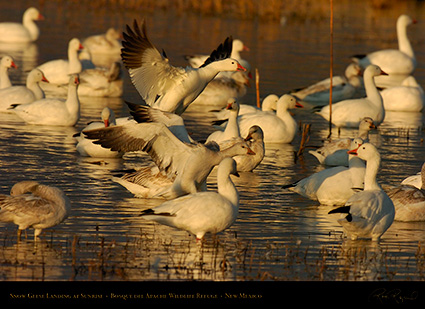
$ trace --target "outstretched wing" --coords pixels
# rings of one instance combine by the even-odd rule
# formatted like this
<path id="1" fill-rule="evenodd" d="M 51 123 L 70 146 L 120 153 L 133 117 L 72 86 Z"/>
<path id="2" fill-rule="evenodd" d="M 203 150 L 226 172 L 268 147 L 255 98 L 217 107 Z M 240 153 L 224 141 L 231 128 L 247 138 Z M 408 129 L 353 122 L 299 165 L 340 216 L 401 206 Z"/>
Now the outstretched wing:
<path id="1" fill-rule="evenodd" d="M 141 150 L 147 152 L 155 163 L 160 169 L 165 171 L 170 175 L 174 175 L 182 170 L 187 159 L 190 155 L 199 145 L 191 144 L 183 142 L 179 139 L 162 123 L 131 123 L 121 126 L 114 126 L 86 131 L 82 132 L 90 139 L 95 139 L 94 143 L 99 144 L 105 148 L 109 148 L 114 151 L 128 152 Z"/>
<path id="2" fill-rule="evenodd" d="M 125 66 L 128 70 L 133 84 L 139 93 L 146 102 L 151 105 L 161 96 L 174 87 L 186 76 L 186 69 L 179 67 L 175 67 L 169 64 L 169 61 L 164 52 L 161 54 L 148 38 L 146 32 L 146 24 L 143 20 L 141 29 L 135 19 L 132 30 L 130 26 L 126 27 L 127 33 L 123 33 L 124 39 L 122 43 L 123 47 L 121 51 L 121 57 Z"/>

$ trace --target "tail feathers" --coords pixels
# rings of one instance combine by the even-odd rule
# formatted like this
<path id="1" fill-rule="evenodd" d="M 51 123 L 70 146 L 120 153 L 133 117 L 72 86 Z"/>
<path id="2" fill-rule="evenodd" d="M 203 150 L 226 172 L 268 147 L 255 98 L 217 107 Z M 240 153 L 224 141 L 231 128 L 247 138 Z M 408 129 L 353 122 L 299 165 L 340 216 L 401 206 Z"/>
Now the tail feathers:
<path id="1" fill-rule="evenodd" d="M 142 211 L 140 215 L 139 216 L 149 215 L 162 216 L 171 217 L 176 215 L 166 212 L 160 213 L 156 213 L 154 209 L 145 209 L 147 210 Z"/>
<path id="2" fill-rule="evenodd" d="M 347 213 L 346 219 L 349 223 L 350 222 L 352 221 L 352 217 L 350 213 L 350 206 L 341 206 L 343 207 L 339 207 L 328 212 L 328 214 L 339 213 Z"/>

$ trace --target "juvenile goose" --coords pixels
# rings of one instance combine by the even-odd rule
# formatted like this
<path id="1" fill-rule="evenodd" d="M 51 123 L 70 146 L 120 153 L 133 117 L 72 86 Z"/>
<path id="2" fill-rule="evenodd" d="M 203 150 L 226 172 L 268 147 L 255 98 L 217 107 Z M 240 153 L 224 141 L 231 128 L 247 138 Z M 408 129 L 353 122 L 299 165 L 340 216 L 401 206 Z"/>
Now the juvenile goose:
<path id="1" fill-rule="evenodd" d="M 127 24 L 127 33 L 124 32 L 123 48 L 121 55 L 124 64 L 128 70 L 133 84 L 141 96 L 146 102 L 149 105 L 164 111 L 174 112 L 180 114 L 194 101 L 212 79 L 221 71 L 236 71 L 240 70 L 245 71 L 246 69 L 240 65 L 238 61 L 229 57 L 231 53 L 232 45 L 232 38 L 230 37 L 214 51 L 201 67 L 196 69 L 189 67 L 184 68 L 171 66 L 165 52 L 160 53 L 154 45 L 149 40 L 146 33 L 146 25 L 144 20 L 141 29 L 135 19 L 132 30 Z"/>
<path id="2" fill-rule="evenodd" d="M 381 159 L 376 147 L 369 143 L 365 143 L 355 150 L 349 151 L 350 154 L 356 155 L 360 158 L 366 161 L 366 168 L 364 182 L 364 190 L 356 193 L 348 199 L 344 206 L 331 210 L 328 214 L 337 213 L 341 213 L 341 217 L 338 221 L 353 241 L 359 238 L 370 238 L 374 241 L 378 241 L 394 221 L 395 213 L 394 204 L 387 194 L 382 190 L 376 179 L 377 173 L 380 165 Z"/>
<path id="3" fill-rule="evenodd" d="M 61 189 L 41 184 L 35 181 L 22 181 L 17 183 L 13 186 L 9 195 L 0 194 L 0 221 L 5 222 L 11 222 L 18 225 L 18 239 L 19 241 L 22 231 L 30 227 L 34 228 L 34 241 L 40 235 L 43 229 L 55 226 L 62 222 L 68 217 L 71 207 L 70 201 Z"/>
<path id="4" fill-rule="evenodd" d="M 201 240 L 206 233 L 211 233 L 216 234 L 230 227 L 236 219 L 239 211 L 239 195 L 235 186 L 230 177 L 231 174 L 238 176 L 236 169 L 236 164 L 234 160 L 230 158 L 225 158 L 219 163 L 217 174 L 217 182 L 218 192 L 209 191 L 190 194 L 164 203 L 154 208 L 145 210 L 140 214 L 144 219 L 154 221 L 169 226 L 187 231 L 195 235 L 197 240 Z"/>

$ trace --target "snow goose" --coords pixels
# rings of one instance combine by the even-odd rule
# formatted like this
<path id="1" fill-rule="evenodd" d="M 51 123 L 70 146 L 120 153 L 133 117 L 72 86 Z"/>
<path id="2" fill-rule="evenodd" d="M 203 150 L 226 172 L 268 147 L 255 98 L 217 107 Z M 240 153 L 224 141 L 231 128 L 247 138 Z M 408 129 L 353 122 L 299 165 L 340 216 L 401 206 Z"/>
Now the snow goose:
<path id="1" fill-rule="evenodd" d="M 394 204 L 395 210 L 395 218 L 394 220 L 407 222 L 412 221 L 425 221 L 425 162 L 422 166 L 420 177 L 421 177 L 421 189 L 411 185 L 401 185 L 395 188 L 391 189 L 387 192 Z"/>
<path id="2" fill-rule="evenodd" d="M 353 139 L 349 138 L 344 138 L 328 142 L 323 146 L 313 151 L 308 151 L 321 163 L 330 166 L 348 166 L 348 156 L 347 152 Z M 357 137 L 361 138 L 365 142 L 369 142 L 369 131 L 378 128 L 373 124 L 373 119 L 369 117 L 366 117 L 360 122 Z"/>
<path id="3" fill-rule="evenodd" d="M 417 83 L 416 79 L 412 76 L 408 76 L 401 84 L 401 85 L 388 88 L 381 91 L 381 95 L 383 100 L 383 103 L 385 110 L 394 111 L 417 112 L 421 112 L 424 108 L 425 104 L 425 98 L 423 88 Z"/>
<path id="4" fill-rule="evenodd" d="M 345 70 L 345 76 L 334 76 L 332 80 L 332 102 L 337 102 L 352 98 L 356 92 L 356 88 L 362 87 L 362 83 L 360 75 L 361 71 L 360 66 L 354 63 L 350 63 Z M 328 103 L 330 96 L 330 77 L 314 84 L 291 93 L 294 96 L 298 99 L 306 102 L 319 104 L 322 103 Z"/>
<path id="5" fill-rule="evenodd" d="M 341 217 L 338 221 L 353 241 L 359 238 L 370 238 L 374 241 L 378 241 L 394 221 L 395 213 L 394 205 L 390 198 L 381 188 L 376 179 L 381 160 L 380 155 L 375 146 L 369 143 L 365 143 L 355 150 L 348 152 L 366 161 L 366 168 L 364 182 L 364 190 L 356 193 L 348 199 L 344 206 L 331 210 L 328 214 L 337 213 L 342 213 Z"/>
<path id="6" fill-rule="evenodd" d="M 240 137 L 239 125 L 237 119 L 239 112 L 239 103 L 233 97 L 228 100 L 227 110 L 231 112 L 230 113 L 226 127 L 224 131 L 219 130 L 212 133 L 207 137 L 206 143 L 213 141 L 220 145 L 221 142 Z"/>
<path id="7" fill-rule="evenodd" d="M 364 80 L 366 92 L 366 98 L 344 100 L 332 105 L 332 122 L 338 129 L 342 127 L 358 127 L 362 119 L 366 117 L 369 117 L 373 119 L 376 126 L 383 122 L 385 116 L 385 112 L 382 98 L 375 84 L 374 79 L 375 76 L 386 75 L 377 65 L 369 65 L 364 72 Z M 329 121 L 329 113 L 330 107 L 326 104 L 318 114 Z"/>
<path id="8" fill-rule="evenodd" d="M 324 205 L 344 205 L 347 201 L 358 189 L 362 189 L 365 172 L 365 165 L 363 161 L 354 155 L 350 155 L 348 168 L 344 166 L 338 166 L 322 170 L 292 184 L 284 186 L 283 188 L 289 188 L 289 190 L 297 193 L 307 198 L 318 201 Z M 355 149 L 364 142 L 359 138 L 355 138 L 351 143 L 349 149 Z"/>
<path id="9" fill-rule="evenodd" d="M 0 23 L 0 42 L 17 43 L 25 43 L 32 42 L 37 40 L 39 36 L 39 29 L 34 21 L 44 19 L 37 9 L 32 6 L 25 11 L 23 15 L 23 19 L 22 23 L 6 22 Z"/>
<path id="10" fill-rule="evenodd" d="M 232 42 L 232 38 L 230 37 L 214 51 L 201 67 L 197 69 L 189 67 L 184 68 L 171 66 L 164 52 L 161 54 L 148 39 L 146 32 L 146 25 L 144 21 L 140 29 L 136 20 L 134 20 L 133 31 L 127 24 L 127 33 L 124 32 L 123 48 L 121 56 L 124 64 L 128 70 L 133 84 L 147 104 L 162 110 L 181 114 L 196 98 L 204 89 L 211 80 L 221 71 L 231 71 L 246 70 L 235 59 L 229 58 L 231 52 Z"/>
<path id="11" fill-rule="evenodd" d="M 230 177 L 231 174 L 238 176 L 236 169 L 236 164 L 234 160 L 230 158 L 225 158 L 219 163 L 217 174 L 217 192 L 199 192 L 165 202 L 155 208 L 144 210 L 141 214 L 142 218 L 187 231 L 195 235 L 197 240 L 201 240 L 206 233 L 211 233 L 216 234 L 230 227 L 236 219 L 239 211 L 239 195 L 235 186 Z"/>
<path id="12" fill-rule="evenodd" d="M 367 68 L 370 64 L 374 64 L 380 67 L 382 70 L 391 75 L 395 74 L 410 75 L 414 70 L 416 66 L 416 60 L 413 49 L 407 35 L 407 27 L 413 23 L 417 22 L 407 15 L 401 15 L 397 20 L 396 26 L 399 49 L 388 49 L 376 51 L 366 55 L 357 56 L 353 56 L 353 60 L 359 64 L 363 68 Z"/>
<path id="13" fill-rule="evenodd" d="M 35 181 L 22 181 L 17 183 L 13 186 L 9 195 L 0 195 L 0 221 L 5 222 L 12 222 L 18 226 L 18 240 L 20 240 L 21 232 L 29 228 L 34 228 L 34 241 L 40 235 L 43 229 L 49 228 L 57 225 L 64 221 L 68 216 L 71 208 L 70 202 L 64 192 L 58 188 L 41 184 Z"/>
<path id="14" fill-rule="evenodd" d="M 277 107 L 276 107 L 279 97 L 274 94 L 270 94 L 263 99 L 261 103 L 261 109 L 256 106 L 247 104 L 239 104 L 239 116 L 246 114 L 257 113 L 261 114 L 263 112 L 267 112 L 267 113 L 276 111 Z M 225 108 L 219 111 L 212 111 L 219 120 L 216 124 L 219 124 L 227 121 L 230 112 Z"/>
<path id="15" fill-rule="evenodd" d="M 12 84 L 9 77 L 8 70 L 10 68 L 17 68 L 16 64 L 11 56 L 3 56 L 0 62 L 0 89 L 2 89 L 13 86 L 12 85 Z"/>
<path id="16" fill-rule="evenodd" d="M 24 104 L 12 104 L 10 109 L 14 112 L 28 124 L 61 126 L 74 126 L 78 121 L 80 117 L 80 104 L 77 92 L 79 81 L 77 74 L 73 74 L 69 79 L 68 96 L 66 100 L 53 98 L 47 98 Z"/>
<path id="17" fill-rule="evenodd" d="M 95 121 L 90 123 L 80 132 L 75 135 L 74 136 L 78 142 L 76 148 L 80 155 L 88 157 L 116 158 L 121 157 L 123 153 L 118 152 L 107 149 L 100 146 L 101 145 L 94 144 L 92 140 L 86 138 L 83 132 L 86 130 L 90 130 L 103 127 L 107 127 L 116 125 L 116 121 L 115 114 L 109 107 L 105 107 L 101 112 L 101 116 L 102 122 Z"/>
<path id="18" fill-rule="evenodd" d="M 276 108 L 276 114 L 272 113 L 260 113 L 245 114 L 238 117 L 238 120 L 241 136 L 247 136 L 249 130 L 252 126 L 257 125 L 261 127 L 264 133 L 264 143 L 290 143 L 293 139 L 297 130 L 297 124 L 295 120 L 291 115 L 287 109 L 298 107 L 299 108 L 304 107 L 299 103 L 298 103 L 294 97 L 288 94 L 285 94 L 278 100 Z"/>
<path id="19" fill-rule="evenodd" d="M 37 67 L 39 69 L 42 71 L 51 84 L 67 84 L 69 80 L 69 76 L 72 74 L 79 73 L 82 71 L 82 65 L 78 57 L 78 51 L 83 48 L 82 44 L 80 42 L 78 38 L 74 38 L 69 41 L 68 48 L 68 59 L 61 59 L 51 60 L 44 63 Z"/>
<path id="20" fill-rule="evenodd" d="M 122 46 L 120 40 L 121 36 L 119 32 L 114 28 L 110 28 L 103 34 L 93 35 L 88 37 L 82 41 L 82 45 L 89 51 L 91 55 L 95 55 L 99 54 L 104 55 L 104 54 L 111 55 L 120 55 L 121 50 Z"/>
<path id="21" fill-rule="evenodd" d="M 259 126 L 255 125 L 249 129 L 249 132 L 245 139 L 247 141 L 248 145 L 255 154 L 254 155 L 250 154 L 233 156 L 233 158 L 237 164 L 237 170 L 241 172 L 250 172 L 254 170 L 262 161 L 265 155 L 264 134 L 262 130 Z M 221 149 L 226 149 L 226 142 L 220 144 Z"/>
<path id="22" fill-rule="evenodd" d="M 423 185 L 422 178 L 422 174 L 425 173 L 425 172 L 419 171 L 417 174 L 410 176 L 404 179 L 401 183 L 401 185 L 408 185 L 413 186 L 419 189 L 421 189 Z"/>
<path id="23" fill-rule="evenodd" d="M 171 186 L 163 186 L 163 192 L 154 196 L 169 199 L 183 195 L 205 189 L 206 185 L 206 180 L 213 167 L 220 163 L 223 158 L 238 155 L 250 153 L 254 154 L 245 141 L 242 141 L 227 149 L 221 151 L 216 143 L 211 143 L 205 144 L 184 142 L 171 132 L 169 128 L 163 123 L 159 122 L 149 122 L 147 123 L 131 123 L 121 126 L 115 126 L 87 131 L 84 131 L 88 138 L 96 140 L 94 143 L 99 144 L 114 151 L 128 152 L 141 150 L 147 152 L 158 167 L 160 171 L 164 171 L 172 181 Z M 132 114 L 137 115 L 132 110 Z M 151 192 L 148 187 L 148 192 Z"/>
<path id="24" fill-rule="evenodd" d="M 247 91 L 246 86 L 249 85 L 249 79 L 246 72 L 238 71 L 236 72 L 231 72 L 231 75 L 229 76 L 218 77 L 212 80 L 195 100 L 191 104 L 191 106 L 206 106 L 223 107 L 227 105 L 227 99 L 232 98 L 240 99 L 245 95 Z"/>
<path id="25" fill-rule="evenodd" d="M 37 69 L 33 69 L 28 75 L 26 81 L 26 86 L 18 85 L 20 86 L 13 86 L 6 88 L 0 90 L 0 112 L 10 112 L 9 107 L 13 104 L 24 104 L 33 102 L 36 100 L 44 99 L 45 95 L 39 84 L 41 82 L 48 82 L 44 75 L 41 71 Z"/>

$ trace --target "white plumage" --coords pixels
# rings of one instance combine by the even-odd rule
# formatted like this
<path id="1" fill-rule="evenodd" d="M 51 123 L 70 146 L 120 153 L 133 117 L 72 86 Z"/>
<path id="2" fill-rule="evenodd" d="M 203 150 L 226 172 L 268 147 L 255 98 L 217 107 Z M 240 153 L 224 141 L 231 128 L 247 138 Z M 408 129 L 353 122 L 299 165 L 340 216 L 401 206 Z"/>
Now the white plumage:
<path id="1" fill-rule="evenodd" d="M 0 42 L 15 43 L 26 43 L 36 41 L 38 38 L 40 33 L 38 27 L 34 21 L 44 19 L 37 9 L 33 7 L 29 7 L 24 13 L 23 16 L 22 23 L 8 22 L 4 22 L 0 23 Z"/>
<path id="2" fill-rule="evenodd" d="M 180 229 L 185 230 L 195 235 L 198 240 L 203 238 L 206 233 L 211 233 L 216 234 L 230 227 L 236 219 L 239 211 L 239 194 L 234 184 L 230 178 L 230 174 L 237 175 L 236 164 L 232 158 L 225 158 L 219 163 L 217 174 L 217 192 L 201 192 L 181 197 L 164 203 L 154 208 L 143 211 L 141 215 L 144 219 L 155 221 L 162 224 Z"/>

